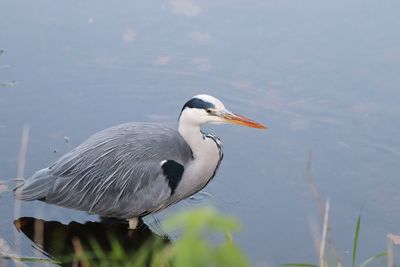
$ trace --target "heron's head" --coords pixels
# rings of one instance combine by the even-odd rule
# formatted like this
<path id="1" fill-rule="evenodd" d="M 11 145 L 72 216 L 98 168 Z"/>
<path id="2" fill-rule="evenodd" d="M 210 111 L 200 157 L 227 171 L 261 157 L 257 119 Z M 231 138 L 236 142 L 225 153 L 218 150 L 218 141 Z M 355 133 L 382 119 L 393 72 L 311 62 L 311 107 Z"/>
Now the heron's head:
<path id="1" fill-rule="evenodd" d="M 235 114 L 226 109 L 224 105 L 221 101 L 214 97 L 209 95 L 201 94 L 193 97 L 193 98 L 186 102 L 182 109 L 180 117 L 180 121 L 184 121 L 185 124 L 201 125 L 206 123 L 223 124 L 229 123 L 234 124 L 238 124 L 254 128 L 267 129 L 267 127 L 263 125 L 245 117 L 241 115 Z"/>

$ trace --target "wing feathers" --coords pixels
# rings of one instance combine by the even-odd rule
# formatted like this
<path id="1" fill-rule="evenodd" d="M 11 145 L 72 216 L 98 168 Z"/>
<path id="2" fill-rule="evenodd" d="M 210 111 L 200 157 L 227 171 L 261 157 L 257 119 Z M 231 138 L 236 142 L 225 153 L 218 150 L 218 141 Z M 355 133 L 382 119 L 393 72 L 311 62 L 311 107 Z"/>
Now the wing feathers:
<path id="1" fill-rule="evenodd" d="M 132 217 L 158 209 L 164 205 L 169 205 L 167 201 L 173 190 L 166 180 L 159 162 L 167 159 L 175 162 L 183 167 L 191 158 L 191 149 L 176 130 L 161 125 L 148 123 L 129 123 L 112 127 L 95 134 L 79 146 L 56 161 L 50 168 L 43 170 L 40 175 L 35 174 L 22 188 L 21 199 L 32 200 L 45 197 L 47 202 L 67 207 L 93 212 L 103 216 L 122 217 Z"/>

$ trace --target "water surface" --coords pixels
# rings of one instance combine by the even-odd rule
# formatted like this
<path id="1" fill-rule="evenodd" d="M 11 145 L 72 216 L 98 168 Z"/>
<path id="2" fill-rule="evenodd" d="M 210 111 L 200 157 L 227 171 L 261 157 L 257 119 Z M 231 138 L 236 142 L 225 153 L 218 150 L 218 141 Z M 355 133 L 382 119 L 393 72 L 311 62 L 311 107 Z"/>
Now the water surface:
<path id="1" fill-rule="evenodd" d="M 181 105 L 195 94 L 208 93 L 221 99 L 231 110 L 267 124 L 271 128 L 267 132 L 236 126 L 210 126 L 205 129 L 219 135 L 224 144 L 225 158 L 215 179 L 200 195 L 177 206 L 184 208 L 210 201 L 224 213 L 240 218 L 244 229 L 234 237 L 256 266 L 273 266 L 288 262 L 317 262 L 314 233 L 320 231 L 321 220 L 318 205 L 307 181 L 307 152 L 312 149 L 313 178 L 323 199 L 329 198 L 331 202 L 330 218 L 336 250 L 347 264 L 350 260 L 354 226 L 360 207 L 364 205 L 359 253 L 361 260 L 385 249 L 387 232 L 399 233 L 399 194 L 400 126 L 400 89 L 400 3 L 396 1 L 335 1 L 330 3 L 318 1 L 199 1 L 183 0 L 161 1 L 73 1 L 57 2 L 46 0 L 30 2 L 17 0 L 0 3 L 0 64 L 0 180 L 15 179 L 23 125 L 28 124 L 30 130 L 25 172 L 26 177 L 49 164 L 97 131 L 119 123 L 131 121 L 152 121 L 176 125 Z M 67 224 L 72 221 L 83 222 L 98 219 L 84 213 L 34 202 L 22 204 L 21 216 L 54 220 Z M 0 200 L 0 237 L 14 247 L 14 202 L 11 192 L 4 192 Z M 27 255 L 35 253 L 27 239 L 23 237 L 22 251 Z M 173 212 L 174 208 L 165 211 L 160 218 Z"/>

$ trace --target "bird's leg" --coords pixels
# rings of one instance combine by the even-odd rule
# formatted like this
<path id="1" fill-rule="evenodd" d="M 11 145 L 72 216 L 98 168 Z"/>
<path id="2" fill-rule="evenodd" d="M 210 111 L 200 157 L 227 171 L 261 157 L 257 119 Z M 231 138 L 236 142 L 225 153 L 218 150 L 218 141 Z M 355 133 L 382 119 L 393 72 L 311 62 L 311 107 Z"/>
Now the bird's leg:
<path id="1" fill-rule="evenodd" d="M 139 222 L 139 218 L 136 217 L 128 219 L 129 227 L 129 229 L 133 230 L 136 229 Z"/>

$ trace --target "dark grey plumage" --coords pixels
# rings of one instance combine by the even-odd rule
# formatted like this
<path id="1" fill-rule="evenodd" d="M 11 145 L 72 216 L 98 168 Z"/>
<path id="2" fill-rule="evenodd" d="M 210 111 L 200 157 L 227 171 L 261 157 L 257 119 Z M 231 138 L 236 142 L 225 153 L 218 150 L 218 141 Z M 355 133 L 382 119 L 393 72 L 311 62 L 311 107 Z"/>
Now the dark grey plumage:
<path id="1" fill-rule="evenodd" d="M 175 202 L 171 195 L 171 190 L 161 168 L 161 162 L 165 160 L 173 160 L 183 165 L 192 158 L 191 149 L 177 131 L 166 126 L 149 123 L 125 123 L 96 133 L 83 143 L 62 157 L 48 168 L 39 171 L 25 183 L 23 190 L 19 194 L 19 198 L 23 200 L 32 200 L 44 198 L 46 202 L 98 214 L 102 216 L 126 218 L 141 216 L 158 210 Z"/>

